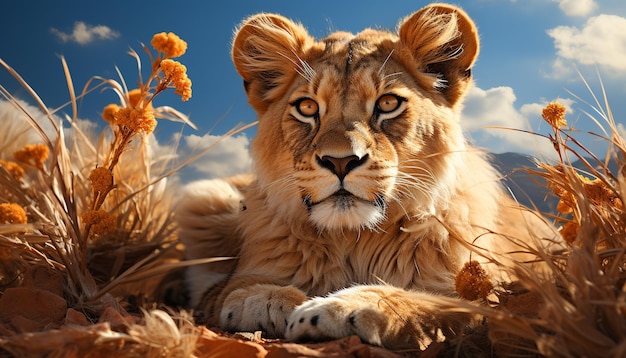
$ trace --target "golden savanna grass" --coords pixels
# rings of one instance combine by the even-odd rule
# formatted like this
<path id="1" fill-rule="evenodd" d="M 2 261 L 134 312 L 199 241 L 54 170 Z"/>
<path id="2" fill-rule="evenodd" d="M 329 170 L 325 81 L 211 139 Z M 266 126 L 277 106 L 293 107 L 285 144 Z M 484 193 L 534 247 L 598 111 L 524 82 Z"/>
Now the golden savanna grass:
<path id="1" fill-rule="evenodd" d="M 622 357 L 626 355 L 626 217 L 623 204 L 626 187 L 626 145 L 607 102 L 602 103 L 597 100 L 594 107 L 601 120 L 589 116 L 599 127 L 599 133 L 590 134 L 607 142 L 608 148 L 604 156 L 598 157 L 582 145 L 574 136 L 579 133 L 567 124 L 565 106 L 555 102 L 547 104 L 542 113 L 543 118 L 550 126 L 550 133 L 542 136 L 553 144 L 558 160 L 554 162 L 536 160 L 537 168 L 525 169 L 535 178 L 545 185 L 559 201 L 556 213 L 541 213 L 552 218 L 559 228 L 565 246 L 553 252 L 536 252 L 545 263 L 546 271 L 538 273 L 519 265 L 501 267 L 519 279 L 506 290 L 494 291 L 495 300 L 484 306 L 467 305 L 463 307 L 454 306 L 449 309 L 477 312 L 486 316 L 484 327 L 497 355 L 508 356 L 593 357 Z M 482 277 L 479 273 L 471 275 L 463 271 L 477 271 L 473 268 L 463 270 L 457 277 L 457 289 L 462 296 L 471 299 L 480 297 Z M 466 283 L 460 287 L 472 287 L 475 295 L 470 297 L 459 289 L 459 280 Z M 466 337 L 461 337 L 455 342 L 462 347 L 471 346 Z M 571 164 L 576 161 L 583 162 L 583 168 L 576 168 Z M 459 352 L 459 346 L 455 346 L 450 351 Z M 617 168 L 616 172 L 611 172 L 610 167 Z"/>
<path id="2" fill-rule="evenodd" d="M 139 71 L 138 87 L 129 89 L 121 75 L 119 80 L 93 77 L 76 96 L 69 69 L 63 61 L 70 97 L 71 113 L 60 120 L 8 64 L 0 60 L 3 67 L 22 83 L 46 118 L 39 119 L 1 85 L 0 91 L 24 120 L 0 122 L 0 330 L 0 356 L 105 356 L 109 355 L 163 357 L 216 356 L 225 352 L 264 356 L 271 348 L 224 337 L 196 324 L 189 314 L 162 306 L 157 283 L 170 270 L 219 258 L 180 263 L 173 217 L 177 187 L 173 175 L 194 157 L 174 165 L 175 153 L 156 153 L 152 134 L 160 119 L 177 120 L 195 128 L 185 115 L 168 106 L 156 106 L 155 96 L 171 88 L 184 102 L 192 97 L 191 84 L 186 67 L 177 60 L 187 50 L 187 43 L 172 33 L 159 33 L 143 48 L 149 59 L 149 75 L 144 79 Z M 600 125 L 598 137 L 606 141 L 609 150 L 600 157 L 589 151 L 575 139 L 576 130 L 568 126 L 563 105 L 550 102 L 542 112 L 551 132 L 543 136 L 552 143 L 559 158 L 558 162 L 537 161 L 537 167 L 527 170 L 559 198 L 558 213 L 536 213 L 553 218 L 566 243 L 556 252 L 536 252 L 547 268 L 540 275 L 525 265 L 513 266 L 492 262 L 519 279 L 507 288 L 494 288 L 479 263 L 470 260 L 456 278 L 457 292 L 469 301 L 461 305 L 451 303 L 449 309 L 484 314 L 483 324 L 447 343 L 435 344 L 426 351 L 431 356 L 474 352 L 504 356 L 626 356 L 626 218 L 624 207 L 626 145 L 607 102 L 596 101 L 594 107 L 600 119 L 588 117 Z M 102 87 L 115 92 L 120 102 L 103 106 L 104 129 L 96 134 L 79 120 L 76 101 Z M 586 168 L 573 168 L 572 161 L 581 160 Z M 129 52 L 141 69 L 139 53 Z M 48 310 L 37 310 L 37 303 Z M 527 238 L 508 238 L 521 241 Z"/>
<path id="3" fill-rule="evenodd" d="M 2 96 L 15 107 L 19 120 L 3 120 L 0 126 L 0 206 L 0 344 L 3 355 L 27 356 L 56 355 L 82 356 L 89 353 L 165 356 L 190 356 L 202 332 L 184 312 L 168 314 L 155 308 L 155 287 L 160 277 L 180 265 L 175 262 L 177 248 L 173 215 L 176 181 L 171 176 L 180 168 L 172 164 L 176 153 L 156 153 L 151 145 L 158 118 L 179 121 L 196 128 L 183 114 L 168 106 L 158 107 L 153 102 L 158 94 L 171 88 L 185 101 L 191 98 L 191 82 L 183 64 L 174 59 L 184 54 L 188 45 L 174 33 L 154 35 L 152 49 L 142 46 L 150 61 L 150 73 L 144 81 L 139 71 L 138 88 L 129 90 L 120 74 L 120 81 L 95 77 L 90 80 L 79 95 L 75 94 L 70 72 L 63 60 L 71 101 L 72 114 L 59 119 L 8 64 L 0 62 L 29 92 L 46 117 L 42 122 L 2 86 Z M 104 106 L 103 117 L 107 124 L 100 133 L 95 133 L 78 118 L 77 100 L 99 88 L 115 91 L 120 102 Z M 140 55 L 131 51 L 140 69 Z M 62 312 L 56 315 L 41 310 L 53 311 L 60 308 Z M 145 310 L 143 314 L 132 315 L 127 312 Z M 31 304 L 33 309 L 19 305 Z"/>

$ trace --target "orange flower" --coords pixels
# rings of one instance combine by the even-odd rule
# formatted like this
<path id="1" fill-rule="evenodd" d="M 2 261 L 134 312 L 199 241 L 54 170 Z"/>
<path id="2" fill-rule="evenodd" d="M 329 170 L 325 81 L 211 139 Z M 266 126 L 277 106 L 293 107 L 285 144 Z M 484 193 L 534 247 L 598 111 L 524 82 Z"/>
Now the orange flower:
<path id="1" fill-rule="evenodd" d="M 32 165 L 39 169 L 43 169 L 43 162 L 47 159 L 49 152 L 48 147 L 43 144 L 37 144 L 33 145 L 27 145 L 22 149 L 15 152 L 14 156 L 18 161 Z"/>
<path id="2" fill-rule="evenodd" d="M 594 179 L 596 180 L 586 182 L 584 188 L 585 188 L 585 192 L 590 201 L 595 205 L 608 205 L 613 207 L 617 209 L 622 209 L 622 201 L 604 182 L 599 179 Z"/>
<path id="3" fill-rule="evenodd" d="M 565 200 L 562 198 L 561 198 L 558 203 L 557 206 L 557 212 L 564 214 L 567 214 L 573 212 L 573 210 L 572 206 L 569 201 Z"/>
<path id="4" fill-rule="evenodd" d="M 493 286 L 490 281 L 489 276 L 477 261 L 468 261 L 455 278 L 455 284 L 456 290 L 460 297 L 469 300 L 485 299 L 489 294 L 493 288 Z"/>
<path id="5" fill-rule="evenodd" d="M 174 85 L 176 89 L 175 92 L 176 94 L 180 95 L 183 101 L 187 101 L 191 96 L 191 86 L 192 84 L 186 73 L 187 69 L 184 65 L 179 62 L 170 59 L 166 59 L 161 62 L 160 66 L 166 81 L 171 81 Z"/>
<path id="6" fill-rule="evenodd" d="M 104 167 L 97 167 L 90 173 L 89 178 L 92 184 L 93 190 L 97 193 L 101 193 L 105 192 L 110 189 L 113 185 L 113 176 L 110 170 Z"/>
<path id="7" fill-rule="evenodd" d="M 152 125 L 156 126 L 156 122 L 152 123 L 151 119 L 154 119 L 153 114 L 154 109 L 151 102 L 145 103 L 145 99 L 148 95 L 140 89 L 135 89 L 127 92 L 128 100 L 128 107 L 131 111 L 136 109 L 141 115 L 135 113 L 133 120 L 135 121 L 131 123 L 129 118 L 130 114 L 129 109 L 124 113 L 118 113 L 122 108 L 116 104 L 110 104 L 105 107 L 102 114 L 104 120 L 114 125 L 126 126 L 130 128 L 134 128 L 140 126 L 149 133 L 155 128 L 149 129 Z M 122 123 L 118 123 L 118 117 L 122 117 L 125 119 Z M 147 123 L 140 123 L 142 122 L 149 122 Z M 145 118 L 142 121 L 141 118 Z"/>
<path id="8" fill-rule="evenodd" d="M 116 217 L 101 209 L 99 210 L 89 210 L 82 214 L 81 218 L 83 222 L 86 227 L 90 227 L 90 235 L 102 236 L 112 232 L 115 230 L 117 223 Z"/>
<path id="9" fill-rule="evenodd" d="M 132 107 L 139 107 L 144 108 L 149 110 L 153 110 L 152 102 L 147 102 L 149 103 L 145 104 L 145 100 L 147 96 L 147 93 L 142 91 L 141 89 L 134 89 L 128 92 L 128 96 L 129 106 Z"/>
<path id="10" fill-rule="evenodd" d="M 16 180 L 21 180 L 25 172 L 23 168 L 17 163 L 10 161 L 8 161 L 0 160 L 0 166 L 5 168 L 9 173 L 11 173 Z"/>
<path id="11" fill-rule="evenodd" d="M 578 233 L 579 225 L 575 222 L 567 222 L 560 231 L 560 233 L 562 237 L 567 243 L 572 244 L 574 243 L 577 237 Z"/>
<path id="12" fill-rule="evenodd" d="M 132 132 L 137 132 L 141 131 L 147 134 L 153 132 L 156 127 L 157 123 L 154 117 L 154 113 L 151 109 L 131 108 L 122 108 L 114 113 L 115 123 L 121 127 L 125 127 Z"/>
<path id="13" fill-rule="evenodd" d="M 609 187 L 602 180 L 598 179 L 591 180 L 577 173 L 577 177 L 582 185 L 586 197 L 592 205 L 597 206 L 611 207 L 622 211 L 623 205 L 621 198 Z M 557 205 L 557 210 L 559 213 L 566 214 L 571 213 L 576 204 L 576 199 L 570 192 L 563 190 L 553 190 L 560 199 Z"/>
<path id="14" fill-rule="evenodd" d="M 552 127 L 557 128 L 562 128 L 568 125 L 565 119 L 566 107 L 558 102 L 551 102 L 546 105 L 542 112 L 542 116 L 546 122 L 548 122 Z"/>
<path id="15" fill-rule="evenodd" d="M 141 89 L 134 89 L 130 91 L 129 91 L 127 95 L 128 95 L 129 106 L 132 107 L 137 107 L 143 99 L 145 96 L 142 95 L 142 93 Z"/>
<path id="16" fill-rule="evenodd" d="M 116 104 L 108 104 L 104 109 L 102 115 L 103 119 L 111 124 L 115 124 L 115 114 L 120 108 L 120 106 Z"/>
<path id="17" fill-rule="evenodd" d="M 0 224 L 27 224 L 27 215 L 24 209 L 20 205 L 13 203 L 0 203 Z"/>
<path id="18" fill-rule="evenodd" d="M 151 45 L 159 52 L 163 52 L 166 58 L 172 58 L 182 56 L 186 52 L 187 48 L 187 43 L 174 33 L 170 32 L 166 34 L 165 31 L 154 35 L 151 41 Z"/>

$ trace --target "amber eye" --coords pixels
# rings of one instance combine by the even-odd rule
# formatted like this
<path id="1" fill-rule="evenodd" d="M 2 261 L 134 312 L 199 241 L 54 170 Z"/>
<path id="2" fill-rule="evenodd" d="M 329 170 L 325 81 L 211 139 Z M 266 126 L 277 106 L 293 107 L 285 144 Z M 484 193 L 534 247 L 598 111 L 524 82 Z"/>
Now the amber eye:
<path id="1" fill-rule="evenodd" d="M 304 98 L 299 100 L 294 104 L 299 114 L 305 117 L 313 117 L 317 116 L 319 111 L 319 107 L 317 103 L 313 100 L 309 98 Z"/>
<path id="2" fill-rule="evenodd" d="M 389 113 L 397 109 L 400 105 L 403 99 L 395 95 L 391 94 L 385 94 L 380 97 L 377 101 L 376 106 L 377 110 L 381 113 Z"/>

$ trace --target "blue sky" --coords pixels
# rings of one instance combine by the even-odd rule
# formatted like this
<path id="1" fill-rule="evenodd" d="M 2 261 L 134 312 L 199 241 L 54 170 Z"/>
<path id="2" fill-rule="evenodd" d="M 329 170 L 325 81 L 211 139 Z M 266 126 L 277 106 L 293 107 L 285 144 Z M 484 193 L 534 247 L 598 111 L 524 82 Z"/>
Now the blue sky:
<path id="1" fill-rule="evenodd" d="M 55 1 L 9 0 L 4 3 L 0 18 L 0 29 L 4 35 L 0 57 L 19 72 L 51 108 L 59 107 L 69 99 L 59 55 L 66 57 L 77 90 L 92 76 L 116 78 L 115 67 L 119 67 L 129 84 L 137 80 L 135 62 L 127 53 L 129 47 L 141 52 L 140 42 L 148 44 L 154 33 L 173 31 L 189 43 L 189 50 L 180 60 L 186 65 L 193 84 L 193 98 L 184 104 L 172 95 L 159 96 L 156 105 L 170 105 L 187 114 L 199 129 L 183 128 L 179 151 L 183 156 L 205 146 L 239 123 L 249 123 L 255 120 L 255 113 L 248 107 L 240 79 L 230 61 L 230 44 L 234 30 L 242 19 L 257 12 L 276 12 L 303 23 L 315 37 L 320 38 L 335 30 L 357 32 L 366 27 L 395 29 L 398 20 L 426 5 L 426 1 L 320 1 L 313 2 L 279 1 L 233 1 L 229 3 L 209 1 Z M 481 37 L 481 53 L 474 70 L 476 84 L 467 97 L 462 124 L 473 142 L 494 152 L 516 151 L 541 156 L 551 156 L 550 143 L 513 131 L 485 128 L 491 126 L 527 129 L 547 134 L 547 126 L 540 123 L 540 110 L 547 101 L 559 100 L 569 107 L 568 120 L 580 131 L 598 130 L 585 114 L 594 110 L 573 95 L 588 101 L 593 100 L 576 71 L 580 70 L 598 96 L 602 96 L 597 74 L 601 74 L 616 121 L 623 121 L 626 108 L 626 5 L 623 0 L 468 0 L 452 2 L 464 8 L 477 23 Z M 197 171 L 189 177 L 230 175 L 246 169 L 247 163 L 247 146 L 254 133 L 253 129 L 222 142 L 188 169 Z M 113 92 L 90 94 L 80 105 L 80 118 L 99 122 L 102 107 L 115 100 Z M 157 128 L 159 142 L 165 146 L 182 131 L 180 124 L 161 121 Z M 0 71 L 0 84 L 25 101 L 30 101 L 25 92 L 5 71 Z M 604 147 L 600 141 L 584 137 L 585 144 L 598 153 Z"/>

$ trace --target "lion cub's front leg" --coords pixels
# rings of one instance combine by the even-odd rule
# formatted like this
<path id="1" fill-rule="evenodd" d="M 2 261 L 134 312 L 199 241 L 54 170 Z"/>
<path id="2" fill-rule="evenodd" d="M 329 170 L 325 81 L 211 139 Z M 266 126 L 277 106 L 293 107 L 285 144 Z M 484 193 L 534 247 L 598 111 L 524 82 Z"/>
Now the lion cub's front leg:
<path id="1" fill-rule="evenodd" d="M 426 293 L 412 292 L 389 286 L 367 286 L 363 285 L 340 290 L 328 296 L 310 299 L 295 309 L 289 319 L 285 337 L 291 341 L 324 340 L 356 335 L 367 343 L 388 347 L 398 348 L 419 346 L 423 351 L 432 341 L 439 341 L 459 333 L 476 318 L 468 314 L 442 311 L 443 305 L 437 304 L 436 297 Z"/>
<path id="2" fill-rule="evenodd" d="M 306 295 L 300 290 L 292 286 L 281 286 L 270 284 L 255 284 L 232 290 L 225 298 L 219 314 L 219 326 L 229 331 L 252 331 L 261 330 L 272 337 L 283 337 L 287 325 L 288 318 L 295 308 L 307 299 Z"/>

